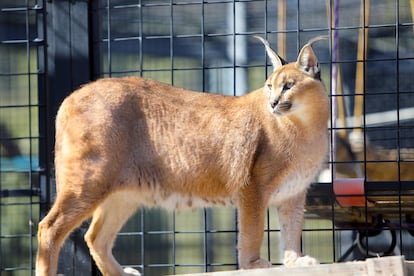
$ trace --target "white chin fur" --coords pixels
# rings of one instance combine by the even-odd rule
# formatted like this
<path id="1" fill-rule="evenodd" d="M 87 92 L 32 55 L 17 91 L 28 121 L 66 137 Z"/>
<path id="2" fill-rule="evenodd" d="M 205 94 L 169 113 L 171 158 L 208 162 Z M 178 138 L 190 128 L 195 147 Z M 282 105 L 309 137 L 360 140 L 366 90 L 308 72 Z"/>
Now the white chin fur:
<path id="1" fill-rule="evenodd" d="M 269 111 L 273 114 L 276 114 L 277 113 L 276 108 L 277 110 L 277 106 L 273 107 L 269 104 L 271 103 L 268 103 L 268 107 Z"/>

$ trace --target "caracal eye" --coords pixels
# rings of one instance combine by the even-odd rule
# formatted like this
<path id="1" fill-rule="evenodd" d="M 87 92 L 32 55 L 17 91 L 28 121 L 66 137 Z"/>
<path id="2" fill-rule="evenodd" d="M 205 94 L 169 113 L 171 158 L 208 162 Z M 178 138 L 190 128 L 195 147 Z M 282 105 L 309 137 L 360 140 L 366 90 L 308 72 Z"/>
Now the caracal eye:
<path id="1" fill-rule="evenodd" d="M 272 90 L 272 84 L 270 83 L 268 83 L 267 86 L 269 90 Z"/>
<path id="2" fill-rule="evenodd" d="M 288 81 L 290 82 L 286 82 L 283 87 L 283 91 L 285 91 L 291 89 L 294 85 L 295 83 L 292 81 Z"/>

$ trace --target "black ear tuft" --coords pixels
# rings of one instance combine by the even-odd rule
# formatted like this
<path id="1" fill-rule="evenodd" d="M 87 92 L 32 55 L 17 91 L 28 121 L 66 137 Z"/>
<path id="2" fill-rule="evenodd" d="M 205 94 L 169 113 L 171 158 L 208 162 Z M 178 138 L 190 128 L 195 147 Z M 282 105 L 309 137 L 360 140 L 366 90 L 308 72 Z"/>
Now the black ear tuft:
<path id="1" fill-rule="evenodd" d="M 314 76 L 314 78 L 320 81 L 321 81 L 321 74 L 320 69 Z"/>
<path id="2" fill-rule="evenodd" d="M 279 54 L 278 56 L 282 64 L 283 65 L 285 65 L 289 63 L 284 59 L 282 57 L 281 58 Z"/>

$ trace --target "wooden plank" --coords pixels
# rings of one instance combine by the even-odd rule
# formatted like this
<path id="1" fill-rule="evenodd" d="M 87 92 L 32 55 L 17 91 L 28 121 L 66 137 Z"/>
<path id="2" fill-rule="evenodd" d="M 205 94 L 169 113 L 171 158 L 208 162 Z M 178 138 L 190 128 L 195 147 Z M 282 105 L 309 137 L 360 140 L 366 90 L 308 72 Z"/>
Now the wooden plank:
<path id="1" fill-rule="evenodd" d="M 405 262 L 406 272 L 408 276 L 413 275 L 414 275 L 414 261 L 407 261 Z"/>
<path id="2" fill-rule="evenodd" d="M 276 275 L 279 276 L 283 275 L 306 276 L 320 276 L 324 275 L 347 276 L 368 276 L 367 268 L 365 264 L 361 262 L 356 262 L 351 265 L 339 264 L 324 264 L 315 266 L 290 268 L 284 267 L 278 267 L 265 269 L 243 270 L 222 272 L 218 272 L 195 274 L 191 274 L 186 276 L 272 276 Z"/>
<path id="3" fill-rule="evenodd" d="M 282 266 L 265 269 L 243 270 L 207 273 L 189 274 L 186 276 L 283 276 L 291 276 L 329 276 L 333 275 L 338 276 L 377 276 L 386 275 L 401 276 L 414 275 L 409 273 L 414 272 L 414 262 L 406 262 L 404 256 L 391 256 L 393 257 L 374 258 L 364 261 L 328 264 L 324 264 L 313 266 L 289 268 Z"/>
<path id="4" fill-rule="evenodd" d="M 368 276 L 394 275 L 399 275 L 403 276 L 404 275 L 408 275 L 406 269 L 404 262 L 405 260 L 404 256 L 392 256 L 394 257 L 381 258 L 377 258 L 367 259 L 366 263 L 367 263 Z"/>

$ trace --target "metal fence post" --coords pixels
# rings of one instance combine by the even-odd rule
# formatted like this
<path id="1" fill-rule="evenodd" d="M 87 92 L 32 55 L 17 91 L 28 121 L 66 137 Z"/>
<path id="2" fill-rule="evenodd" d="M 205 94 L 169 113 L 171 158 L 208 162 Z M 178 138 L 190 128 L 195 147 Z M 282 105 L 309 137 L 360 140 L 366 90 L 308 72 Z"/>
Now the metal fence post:
<path id="1" fill-rule="evenodd" d="M 53 163 L 54 132 L 55 119 L 58 108 L 65 97 L 81 85 L 90 81 L 91 77 L 90 63 L 89 14 L 89 2 L 86 0 L 56 0 L 47 2 L 47 41 L 48 45 L 47 52 L 47 73 L 48 99 L 47 99 L 49 114 L 47 124 L 50 126 L 48 132 L 48 142 L 47 149 L 50 162 Z M 63 247 L 60 254 L 59 267 L 58 272 L 67 275 L 90 275 L 94 272 L 93 263 L 83 237 L 87 225 L 85 224 L 70 235 Z M 49 174 L 51 181 L 49 181 L 50 196 L 49 200 L 51 204 L 54 197 L 53 165 L 51 164 Z"/>

